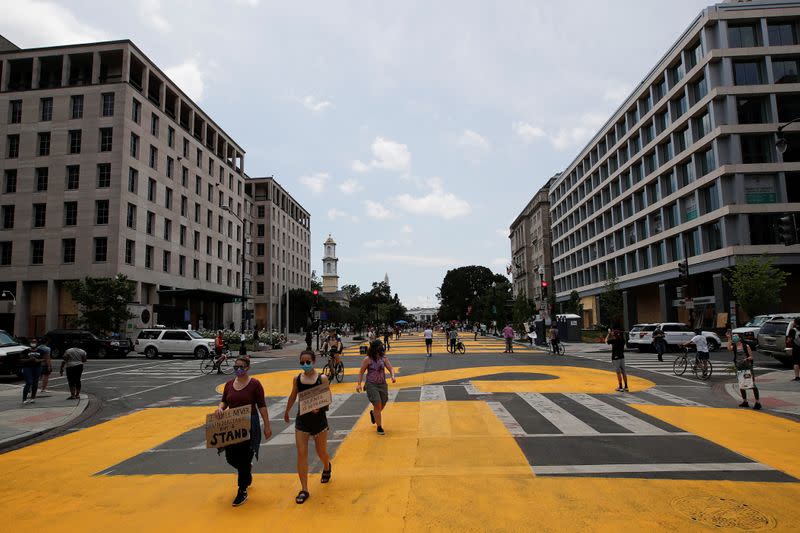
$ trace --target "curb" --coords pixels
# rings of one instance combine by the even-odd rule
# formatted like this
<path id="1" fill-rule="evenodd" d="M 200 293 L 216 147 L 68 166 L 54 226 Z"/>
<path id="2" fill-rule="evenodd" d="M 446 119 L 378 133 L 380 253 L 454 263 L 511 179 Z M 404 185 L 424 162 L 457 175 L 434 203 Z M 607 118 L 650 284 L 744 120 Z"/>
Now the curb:
<path id="1" fill-rule="evenodd" d="M 100 408 L 100 403 L 93 395 L 87 394 L 86 400 L 81 400 L 79 404 L 84 404 L 83 408 L 62 424 L 44 429 L 27 433 L 0 441 L 0 453 L 6 453 L 53 437 L 65 430 L 75 426 L 94 415 Z"/>

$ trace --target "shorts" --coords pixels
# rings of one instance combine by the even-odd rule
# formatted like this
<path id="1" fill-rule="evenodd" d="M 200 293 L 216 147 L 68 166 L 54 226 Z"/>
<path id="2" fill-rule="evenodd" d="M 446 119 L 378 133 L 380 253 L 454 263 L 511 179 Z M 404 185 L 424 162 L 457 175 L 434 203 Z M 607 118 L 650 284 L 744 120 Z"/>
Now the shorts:
<path id="1" fill-rule="evenodd" d="M 378 403 L 384 404 L 388 403 L 388 383 L 375 383 L 367 382 L 365 388 L 369 402 L 373 404 Z"/>
<path id="2" fill-rule="evenodd" d="M 612 359 L 612 368 L 616 371 L 620 371 L 625 369 L 625 361 L 624 357 L 619 359 Z"/>
<path id="3" fill-rule="evenodd" d="M 800 365 L 800 347 L 799 347 L 794 346 L 792 350 L 792 360 L 794 365 Z"/>
<path id="4" fill-rule="evenodd" d="M 323 432 L 328 429 L 328 424 L 326 415 L 324 411 L 321 411 L 317 413 L 310 412 L 299 416 L 296 419 L 295 427 L 297 431 L 308 433 L 312 436 L 315 436 Z"/>
<path id="5" fill-rule="evenodd" d="M 433 341 L 433 339 L 430 339 L 426 338 L 425 341 L 426 346 L 428 346 L 432 345 Z"/>
<path id="6" fill-rule="evenodd" d="M 697 358 L 700 360 L 709 360 L 709 352 L 698 351 L 697 354 Z"/>

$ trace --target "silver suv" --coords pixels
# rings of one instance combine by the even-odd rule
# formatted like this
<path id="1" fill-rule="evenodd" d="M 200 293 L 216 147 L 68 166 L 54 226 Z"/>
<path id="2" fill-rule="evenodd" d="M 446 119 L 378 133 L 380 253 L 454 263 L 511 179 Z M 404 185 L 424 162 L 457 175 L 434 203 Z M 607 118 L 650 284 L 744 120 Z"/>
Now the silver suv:
<path id="1" fill-rule="evenodd" d="M 180 329 L 145 329 L 140 332 L 134 344 L 134 348 L 137 353 L 143 353 L 146 357 L 151 359 L 163 355 L 191 355 L 197 358 L 206 358 L 214 349 L 214 339 L 204 338 L 194 330 Z"/>
<path id="2" fill-rule="evenodd" d="M 792 358 L 792 340 L 789 336 L 789 332 L 793 326 L 793 319 L 776 319 L 764 323 L 758 333 L 758 351 L 772 357 L 785 364 L 789 363 Z"/>

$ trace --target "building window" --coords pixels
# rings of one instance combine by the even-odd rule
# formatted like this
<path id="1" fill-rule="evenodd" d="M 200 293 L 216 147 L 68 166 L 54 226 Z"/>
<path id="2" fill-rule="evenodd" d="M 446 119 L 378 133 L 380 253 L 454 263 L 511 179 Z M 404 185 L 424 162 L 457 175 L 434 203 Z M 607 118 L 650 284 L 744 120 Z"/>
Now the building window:
<path id="1" fill-rule="evenodd" d="M 100 225 L 107 225 L 109 218 L 109 200 L 95 200 L 95 224 Z"/>
<path id="2" fill-rule="evenodd" d="M 126 264 L 131 265 L 135 265 L 135 241 L 126 238 L 125 251 L 125 256 L 124 260 Z"/>
<path id="3" fill-rule="evenodd" d="M 184 158 L 188 158 L 189 150 L 189 140 L 185 138 L 183 140 L 183 156 Z"/>
<path id="4" fill-rule="evenodd" d="M 108 152 L 112 150 L 113 144 L 113 128 L 100 128 L 100 152 Z"/>
<path id="5" fill-rule="evenodd" d="M 53 106 L 53 98 L 40 98 L 40 121 L 48 121 L 52 120 Z"/>
<path id="6" fill-rule="evenodd" d="M 171 179 L 173 178 L 174 170 L 174 161 L 172 157 L 167 157 L 166 172 L 166 176 Z"/>
<path id="7" fill-rule="evenodd" d="M 710 116 L 707 112 L 701 116 L 694 119 L 695 125 L 697 132 L 697 139 L 700 139 L 706 135 L 711 132 L 711 125 Z"/>
<path id="8" fill-rule="evenodd" d="M 702 78 L 696 82 L 692 86 L 692 91 L 695 103 L 703 99 L 708 93 L 708 87 L 707 82 L 705 78 Z"/>
<path id="9" fill-rule="evenodd" d="M 22 100 L 11 100 L 9 103 L 9 123 L 13 124 L 17 123 L 21 123 L 22 113 Z"/>
<path id="10" fill-rule="evenodd" d="M 195 251 L 199 251 L 200 234 L 199 231 L 194 231 L 193 236 L 193 248 Z"/>
<path id="11" fill-rule="evenodd" d="M 170 272 L 170 269 L 171 255 L 169 251 L 164 250 L 162 253 L 162 270 L 165 272 Z"/>
<path id="12" fill-rule="evenodd" d="M 128 191 L 137 195 L 138 191 L 138 171 L 133 168 L 129 168 L 128 187 Z"/>
<path id="13" fill-rule="evenodd" d="M 196 166 L 202 170 L 202 153 L 201 149 L 198 148 L 196 151 Z"/>
<path id="14" fill-rule="evenodd" d="M 77 239 L 72 238 L 62 239 L 62 262 L 65 264 L 71 264 L 75 262 L 76 240 Z"/>
<path id="15" fill-rule="evenodd" d="M 38 156 L 47 156 L 50 154 L 50 150 L 51 134 L 48 132 L 39 132 L 38 135 Z"/>
<path id="16" fill-rule="evenodd" d="M 263 295 L 264 293 L 264 283 L 262 282 L 257 282 L 256 285 L 256 294 L 259 295 Z"/>
<path id="17" fill-rule="evenodd" d="M 728 44 L 730 48 L 747 47 L 754 47 L 759 46 L 758 32 L 755 24 L 729 25 L 728 28 Z"/>
<path id="18" fill-rule="evenodd" d="M 173 190 L 170 188 L 166 188 L 165 191 L 165 206 L 168 210 L 172 208 L 173 194 Z"/>
<path id="19" fill-rule="evenodd" d="M 7 135 L 7 143 L 6 157 L 10 159 L 17 158 L 19 157 L 19 144 L 20 138 L 18 134 L 11 135 Z"/>
<path id="20" fill-rule="evenodd" d="M 181 216 L 185 217 L 187 216 L 188 208 L 188 201 L 187 197 L 182 195 L 181 198 L 181 203 L 180 212 Z"/>
<path id="21" fill-rule="evenodd" d="M 201 195 L 202 185 L 202 181 L 200 176 L 196 176 L 195 191 L 195 193 L 199 196 Z"/>
<path id="22" fill-rule="evenodd" d="M 740 136 L 742 159 L 742 163 L 768 163 L 772 162 L 772 135 L 763 135 L 749 134 Z"/>
<path id="23" fill-rule="evenodd" d="M 774 83 L 778 84 L 787 83 L 797 83 L 800 79 L 797 74 L 800 70 L 800 60 L 795 59 L 783 60 L 777 60 L 773 59 L 772 64 Z"/>
<path id="24" fill-rule="evenodd" d="M 49 171 L 48 167 L 41 167 L 35 169 L 36 182 L 36 186 L 35 190 L 38 192 L 42 192 L 47 191 L 48 187 L 48 183 Z"/>
<path id="25" fill-rule="evenodd" d="M 153 250 L 153 246 L 146 245 L 145 250 L 145 268 L 150 269 L 152 269 Z"/>
<path id="26" fill-rule="evenodd" d="M 101 95 L 102 99 L 102 104 L 101 115 L 105 117 L 114 116 L 114 93 L 104 93 Z"/>
<path id="27" fill-rule="evenodd" d="M 30 240 L 31 250 L 31 264 L 35 265 L 39 265 L 43 264 L 44 248 L 44 240 Z"/>
<path id="28" fill-rule="evenodd" d="M 257 275 L 263 275 L 265 270 L 264 263 L 259 262 L 259 263 L 255 264 L 257 265 Z"/>
<path id="29" fill-rule="evenodd" d="M 97 188 L 106 188 L 110 187 L 111 175 L 111 163 L 103 163 L 97 165 Z"/>
<path id="30" fill-rule="evenodd" d="M 182 225 L 181 224 L 179 231 L 179 242 L 180 246 L 185 246 L 186 242 L 186 234 L 187 230 L 186 226 Z"/>
<path id="31" fill-rule="evenodd" d="M 713 149 L 710 149 L 705 152 L 699 155 L 699 168 L 701 177 L 707 174 L 715 169 L 716 165 L 714 156 Z"/>
<path id="32" fill-rule="evenodd" d="M 134 122 L 138 124 L 140 123 L 141 113 L 141 103 L 137 99 L 133 98 L 132 103 L 132 107 L 131 109 L 132 113 L 131 117 Z"/>
<path id="33" fill-rule="evenodd" d="M 12 253 L 12 241 L 4 241 L 0 243 L 0 265 L 5 266 L 11 265 Z"/>
<path id="34" fill-rule="evenodd" d="M 152 114 L 151 115 L 151 120 L 150 131 L 151 135 L 157 138 L 158 137 L 159 125 L 159 120 L 158 116 L 154 113 Z"/>
<path id="35" fill-rule="evenodd" d="M 211 264 L 206 263 L 208 264 L 205 265 L 205 277 L 206 281 L 211 281 Z"/>
<path id="36" fill-rule="evenodd" d="M 705 213 L 709 213 L 719 209 L 720 205 L 719 194 L 719 188 L 715 182 L 710 186 L 702 190 L 701 191 L 701 196 L 704 206 Z"/>
<path id="37" fill-rule="evenodd" d="M 79 119 L 83 117 L 84 99 L 84 95 L 71 95 L 70 115 L 71 119 Z"/>
<path id="38" fill-rule="evenodd" d="M 676 119 L 686 113 L 688 107 L 687 98 L 685 94 L 681 96 L 681 97 L 674 101 L 674 108 L 676 112 L 675 117 Z"/>
<path id="39" fill-rule="evenodd" d="M 78 205 L 76 201 L 72 201 L 68 202 L 64 202 L 64 226 L 73 226 L 77 225 L 77 217 Z"/>
<path id="40" fill-rule="evenodd" d="M 265 252 L 265 247 L 264 243 L 257 243 L 257 256 L 264 256 Z"/>
<path id="41" fill-rule="evenodd" d="M 130 156 L 138 159 L 139 149 L 139 137 L 135 134 L 131 132 L 130 149 Z"/>
<path id="42" fill-rule="evenodd" d="M 789 46 L 798 44 L 797 41 L 797 34 L 795 24 L 788 22 L 769 23 L 768 26 L 769 46 Z"/>
<path id="43" fill-rule="evenodd" d="M 198 280 L 199 276 L 199 260 L 195 259 L 193 261 L 193 278 Z"/>
<path id="44" fill-rule="evenodd" d="M 265 206 L 258 206 L 257 209 L 257 214 L 258 218 L 264 218 L 265 216 Z"/>
<path id="45" fill-rule="evenodd" d="M 7 194 L 15 193 L 17 186 L 17 169 L 6 169 L 4 173 L 3 192 Z"/>
<path id="46" fill-rule="evenodd" d="M 737 112 L 739 124 L 745 124 L 766 123 L 770 122 L 769 101 L 769 97 L 763 96 L 745 96 L 741 97 L 737 97 Z"/>
<path id="47" fill-rule="evenodd" d="M 14 228 L 15 205 L 3 205 L 1 210 L 2 212 L 1 223 L 2 221 L 2 227 L 1 229 L 5 230 Z"/>
<path id="48" fill-rule="evenodd" d="M 182 166 L 182 170 L 181 183 L 184 188 L 188 187 L 188 168 Z"/>
<path id="49" fill-rule="evenodd" d="M 750 245 L 761 245 L 778 244 L 778 229 L 780 214 L 750 214 L 748 216 L 750 235 Z"/>
<path id="50" fill-rule="evenodd" d="M 46 204 L 38 203 L 33 205 L 33 228 L 41 228 L 45 227 L 46 223 Z"/>
<path id="51" fill-rule="evenodd" d="M 201 212 L 200 204 L 196 203 L 194 207 L 194 219 L 195 223 L 200 224 L 201 222 L 201 216 L 200 212 Z"/>
<path id="52" fill-rule="evenodd" d="M 186 257 L 180 254 L 179 259 L 179 275 L 181 276 L 185 276 L 186 264 Z"/>
<path id="53" fill-rule="evenodd" d="M 171 241 L 171 227 L 172 223 L 171 220 L 165 218 L 164 223 L 164 239 L 168 241 Z"/>
<path id="54" fill-rule="evenodd" d="M 156 202 L 156 191 L 157 186 L 156 181 L 152 178 L 148 178 L 148 185 L 147 194 L 148 200 L 152 202 Z"/>
<path id="55" fill-rule="evenodd" d="M 170 126 L 168 126 L 168 145 L 169 147 L 174 149 L 175 139 L 175 129 Z"/>
<path id="56" fill-rule="evenodd" d="M 151 145 L 149 151 L 149 158 L 148 163 L 151 169 L 157 169 L 157 163 L 158 153 L 157 148 Z"/>
<path id="57" fill-rule="evenodd" d="M 66 167 L 66 190 L 77 190 L 79 187 L 79 179 L 80 169 L 79 165 L 70 165 Z"/>
<path id="58" fill-rule="evenodd" d="M 137 208 L 135 204 L 128 203 L 127 208 L 127 214 L 126 221 L 127 227 L 132 229 L 136 229 L 137 221 Z"/>
<path id="59" fill-rule="evenodd" d="M 153 235 L 154 231 L 155 221 L 155 213 L 148 211 L 146 215 L 146 233 L 149 235 Z"/>
<path id="60" fill-rule="evenodd" d="M 762 62 L 758 60 L 745 60 L 743 61 L 736 61 L 733 63 L 734 73 L 734 81 L 735 85 L 755 85 L 762 84 L 764 79 Z"/>
<path id="61" fill-rule="evenodd" d="M 70 130 L 68 133 L 68 154 L 81 154 L 81 142 L 82 134 L 81 130 Z"/>

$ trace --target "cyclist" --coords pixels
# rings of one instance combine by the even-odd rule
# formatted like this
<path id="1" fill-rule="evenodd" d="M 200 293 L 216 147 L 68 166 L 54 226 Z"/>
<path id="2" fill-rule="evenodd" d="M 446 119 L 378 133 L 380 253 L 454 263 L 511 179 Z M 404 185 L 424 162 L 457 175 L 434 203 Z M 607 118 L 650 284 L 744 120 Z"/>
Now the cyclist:
<path id="1" fill-rule="evenodd" d="M 323 353 L 333 357 L 336 367 L 341 363 L 340 356 L 343 349 L 343 345 L 340 337 L 336 333 L 336 329 L 330 329 L 328 337 L 323 346 Z"/>
<path id="2" fill-rule="evenodd" d="M 549 338 L 550 336 L 550 342 L 552 347 L 553 353 L 558 353 L 558 346 L 560 341 L 559 336 L 559 330 L 554 324 L 550 329 Z"/>
<path id="3" fill-rule="evenodd" d="M 456 353 L 456 346 L 458 338 L 458 332 L 457 328 L 453 327 L 449 332 L 448 337 L 449 335 L 449 346 L 448 350 L 452 353 Z"/>
<path id="4" fill-rule="evenodd" d="M 708 369 L 709 354 L 707 339 L 702 335 L 702 331 L 699 329 L 695 329 L 695 336 L 687 342 L 682 345 L 687 346 L 691 344 L 695 346 L 697 354 L 697 358 L 700 362 L 703 369 L 703 375 L 705 375 Z"/>
<path id="5" fill-rule="evenodd" d="M 219 330 L 215 339 L 215 353 L 214 366 L 217 370 L 217 374 L 222 374 L 221 368 L 221 364 L 226 358 L 225 349 L 225 345 L 223 337 L 223 332 Z"/>

